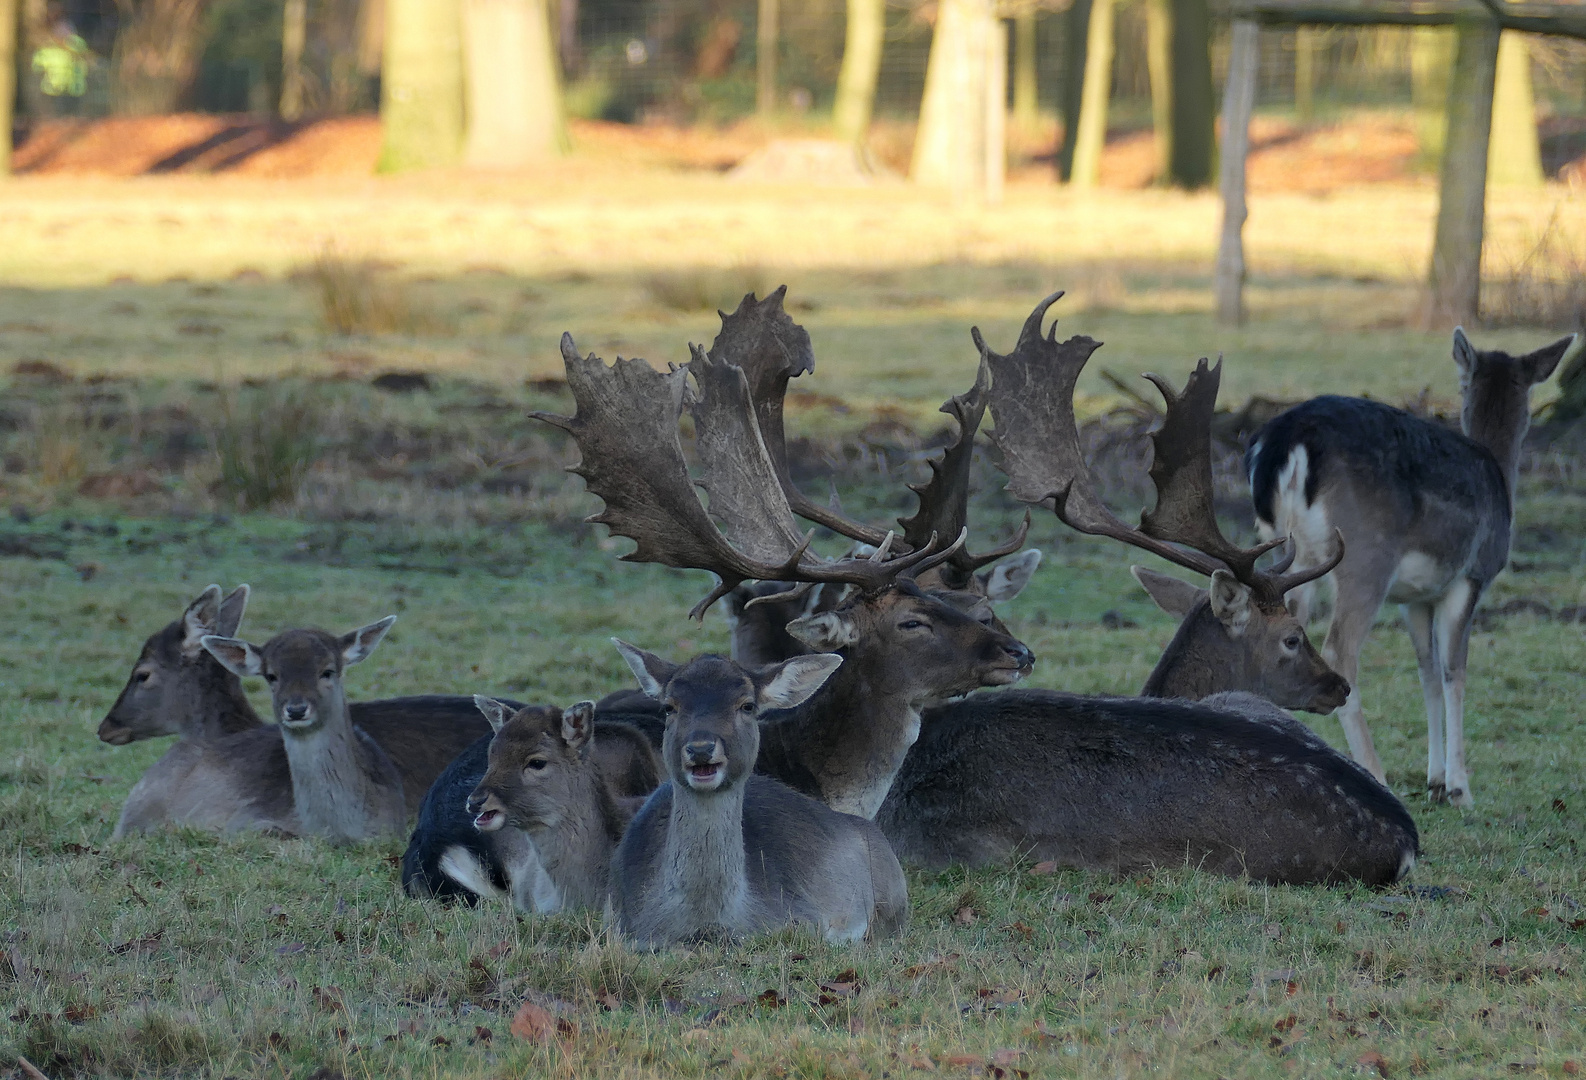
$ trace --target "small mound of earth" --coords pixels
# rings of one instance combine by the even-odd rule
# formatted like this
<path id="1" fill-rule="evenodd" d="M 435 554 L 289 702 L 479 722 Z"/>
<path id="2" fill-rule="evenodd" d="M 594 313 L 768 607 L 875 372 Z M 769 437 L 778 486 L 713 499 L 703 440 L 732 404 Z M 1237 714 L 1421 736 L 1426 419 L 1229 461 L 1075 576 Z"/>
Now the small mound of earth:
<path id="1" fill-rule="evenodd" d="M 862 187 L 897 179 L 889 171 L 870 160 L 863 151 L 850 144 L 834 140 L 806 139 L 778 139 L 748 155 L 726 174 L 730 180 L 757 183 L 791 183 L 827 187 Z"/>

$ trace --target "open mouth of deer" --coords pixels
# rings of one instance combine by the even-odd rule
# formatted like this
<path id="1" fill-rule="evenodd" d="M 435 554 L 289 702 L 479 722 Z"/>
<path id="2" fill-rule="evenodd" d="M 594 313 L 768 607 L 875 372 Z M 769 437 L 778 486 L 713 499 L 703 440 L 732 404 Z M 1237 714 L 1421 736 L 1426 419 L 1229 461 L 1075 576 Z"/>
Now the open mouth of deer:
<path id="1" fill-rule="evenodd" d="M 489 809 L 481 812 L 474 817 L 473 824 L 478 832 L 491 832 L 499 830 L 505 825 L 506 819 L 503 810 Z"/>
<path id="2" fill-rule="evenodd" d="M 986 686 L 1003 686 L 1015 683 L 1033 672 L 1033 663 L 1025 663 L 1021 664 L 1012 663 L 994 667 L 987 672 L 983 681 Z"/>

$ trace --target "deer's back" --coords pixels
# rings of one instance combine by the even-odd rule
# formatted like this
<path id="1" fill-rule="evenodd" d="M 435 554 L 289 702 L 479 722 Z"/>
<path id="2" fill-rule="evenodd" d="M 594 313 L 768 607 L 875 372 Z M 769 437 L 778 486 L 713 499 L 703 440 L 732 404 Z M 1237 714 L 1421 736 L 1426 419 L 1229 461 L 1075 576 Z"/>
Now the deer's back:
<path id="1" fill-rule="evenodd" d="M 425 795 L 447 766 L 481 737 L 491 736 L 491 728 L 470 697 L 451 695 L 428 695 L 350 703 L 351 722 L 370 736 L 387 755 L 401 776 L 407 811 L 410 815 L 419 811 Z"/>
<path id="2" fill-rule="evenodd" d="M 1079 867 L 1124 872 L 1143 867 L 1185 865 L 1275 882 L 1315 883 L 1357 879 L 1376 884 L 1398 879 L 1419 851 L 1415 825 L 1400 802 L 1365 772 L 1323 743 L 1303 741 L 1275 725 L 1184 701 L 1086 697 L 1039 690 L 1015 690 L 969 698 L 936 711 L 898 777 L 877 821 L 904 859 L 935 867 L 957 862 L 977 865 L 1023 855 Z"/>

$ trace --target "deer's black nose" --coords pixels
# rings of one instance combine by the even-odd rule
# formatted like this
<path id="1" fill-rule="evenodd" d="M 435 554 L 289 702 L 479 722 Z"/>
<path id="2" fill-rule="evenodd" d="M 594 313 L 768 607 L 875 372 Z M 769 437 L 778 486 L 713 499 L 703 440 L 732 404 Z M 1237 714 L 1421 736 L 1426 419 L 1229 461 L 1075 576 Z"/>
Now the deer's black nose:
<path id="1" fill-rule="evenodd" d="M 718 740 L 713 736 L 700 734 L 691 736 L 683 748 L 683 753 L 687 764 L 691 766 L 697 765 L 701 766 L 713 763 L 717 757 Z"/>
<path id="2" fill-rule="evenodd" d="M 283 706 L 283 715 L 286 720 L 293 722 L 302 722 L 308 718 L 310 710 L 308 703 L 294 702 Z"/>
<path id="3" fill-rule="evenodd" d="M 1003 652 L 1014 660 L 1021 668 L 1033 666 L 1036 658 L 1032 650 L 1021 642 L 1013 641 L 1003 645 Z"/>
<path id="4" fill-rule="evenodd" d="M 481 811 L 488 796 L 486 793 L 477 790 L 468 796 L 465 805 L 466 812 L 471 816 L 477 816 Z"/>

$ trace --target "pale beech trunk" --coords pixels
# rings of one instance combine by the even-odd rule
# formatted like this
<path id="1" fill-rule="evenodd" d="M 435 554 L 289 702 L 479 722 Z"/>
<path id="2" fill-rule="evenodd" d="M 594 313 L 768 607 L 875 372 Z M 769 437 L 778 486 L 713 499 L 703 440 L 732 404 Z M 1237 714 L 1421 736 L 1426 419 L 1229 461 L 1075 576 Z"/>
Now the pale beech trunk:
<path id="1" fill-rule="evenodd" d="M 1412 100 L 1414 108 L 1419 164 L 1423 169 L 1436 170 L 1441 162 L 1446 135 L 1448 91 L 1456 40 L 1456 30 L 1450 26 L 1420 26 L 1413 28 L 1411 43 Z"/>
<path id="2" fill-rule="evenodd" d="M 779 41 L 779 0 L 758 0 L 756 68 L 757 82 L 756 108 L 761 118 L 767 118 L 778 112 L 778 77 L 777 68 Z"/>
<path id="3" fill-rule="evenodd" d="M 19 22 L 17 0 L 0 0 L 0 177 L 9 176 L 11 172 L 13 112 L 16 98 L 16 58 L 17 28 Z"/>
<path id="4" fill-rule="evenodd" d="M 1483 236 L 1486 180 L 1499 30 L 1489 23 L 1460 25 L 1448 99 L 1446 144 L 1440 174 L 1440 197 L 1429 277 L 1429 293 L 1424 315 L 1427 329 L 1444 330 L 1474 321 L 1479 311 L 1480 271 Z"/>
<path id="5" fill-rule="evenodd" d="M 1172 77 L 1171 51 L 1172 35 L 1172 13 L 1170 0 L 1147 0 L 1147 56 L 1152 108 L 1156 182 L 1165 182 L 1168 176 L 1171 153 L 1172 126 L 1171 121 Z"/>
<path id="6" fill-rule="evenodd" d="M 283 13 L 282 62 L 282 86 L 278 112 L 283 119 L 294 121 L 301 117 L 304 107 L 302 61 L 306 43 L 307 21 L 307 0 L 285 0 Z"/>
<path id="7" fill-rule="evenodd" d="M 357 70 L 366 77 L 376 76 L 380 72 L 385 33 L 385 0 L 361 0 L 358 10 L 357 23 Z"/>
<path id="8" fill-rule="evenodd" d="M 1215 289 L 1219 322 L 1234 325 L 1243 323 L 1245 316 L 1242 291 L 1246 273 L 1241 231 L 1247 217 L 1246 192 L 1246 162 L 1249 145 L 1249 125 L 1254 101 L 1259 62 L 1259 29 L 1252 20 L 1235 20 L 1233 24 L 1228 74 L 1224 92 L 1223 111 L 1224 130 L 1220 166 L 1220 185 L 1223 204 L 1223 221 L 1215 272 Z"/>
<path id="9" fill-rule="evenodd" d="M 987 173 L 999 171 L 1003 148 L 1001 124 L 988 124 L 992 98 L 1005 90 L 1005 73 L 990 69 L 1006 62 L 1006 35 L 995 16 L 991 0 L 941 0 L 927 67 L 926 82 L 910 175 L 921 185 L 950 189 L 959 199 L 983 199 L 989 196 L 997 178 Z M 988 162 L 998 162 L 997 170 L 987 170 Z"/>
<path id="10" fill-rule="evenodd" d="M 1008 35 L 1006 24 L 1000 20 L 993 20 L 986 40 L 984 106 L 984 133 L 982 142 L 984 197 L 987 204 L 1000 204 L 1004 193 L 1006 158 Z"/>
<path id="11" fill-rule="evenodd" d="M 1014 19 L 1015 37 L 1013 72 L 1013 121 L 1023 131 L 1033 131 L 1039 124 L 1037 14 L 1033 9 L 1020 12 Z"/>
<path id="12" fill-rule="evenodd" d="M 385 0 L 386 33 L 382 64 L 382 149 L 378 169 L 385 173 L 456 165 L 461 155 L 464 127 L 464 101 L 460 8 L 457 0 Z"/>
<path id="13" fill-rule="evenodd" d="M 565 150 L 566 142 L 556 58 L 546 0 L 463 0 L 464 56 L 467 126 L 463 163 L 472 168 L 514 169 L 527 167 Z"/>
<path id="14" fill-rule="evenodd" d="M 848 0 L 844 51 L 839 75 L 834 108 L 834 129 L 838 138 L 856 144 L 863 142 L 871 121 L 884 41 L 885 0 Z"/>
<path id="15" fill-rule="evenodd" d="M 1206 0 L 1172 0 L 1172 137 L 1169 178 L 1174 185 L 1192 189 L 1208 185 L 1213 179 L 1216 153 L 1215 124 L 1216 105 L 1210 61 L 1210 34 L 1211 18 Z"/>
<path id="16" fill-rule="evenodd" d="M 1093 0 L 1087 33 L 1085 72 L 1070 181 L 1073 187 L 1083 189 L 1093 188 L 1098 181 L 1101 153 L 1104 145 L 1111 87 L 1114 40 L 1114 0 Z"/>
<path id="17" fill-rule="evenodd" d="M 1530 56 L 1526 34 L 1505 29 L 1501 35 L 1496 67 L 1487 176 L 1490 184 L 1530 187 L 1541 187 L 1544 181 L 1536 119 Z"/>

